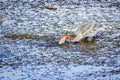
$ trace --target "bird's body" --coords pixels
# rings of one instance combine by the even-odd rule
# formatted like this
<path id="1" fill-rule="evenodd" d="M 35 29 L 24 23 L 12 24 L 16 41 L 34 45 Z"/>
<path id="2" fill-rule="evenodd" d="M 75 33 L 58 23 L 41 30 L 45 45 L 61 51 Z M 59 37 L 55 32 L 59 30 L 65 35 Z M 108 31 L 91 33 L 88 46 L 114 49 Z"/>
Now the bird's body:
<path id="1" fill-rule="evenodd" d="M 89 41 L 93 41 L 91 40 L 97 38 L 96 36 L 97 36 L 98 31 L 100 31 L 100 28 L 98 23 L 94 22 L 89 22 L 84 24 L 72 35 L 76 35 L 75 36 L 73 39 L 74 40 L 70 40 L 70 42 L 78 42 L 82 40 L 80 39 L 85 39 Z M 65 35 L 62 37 L 61 38 L 59 42 L 59 44 L 61 44 L 65 43 L 66 38 L 67 39 L 71 39 L 71 37 L 70 33 L 69 35 L 67 35 L 69 34 Z"/>

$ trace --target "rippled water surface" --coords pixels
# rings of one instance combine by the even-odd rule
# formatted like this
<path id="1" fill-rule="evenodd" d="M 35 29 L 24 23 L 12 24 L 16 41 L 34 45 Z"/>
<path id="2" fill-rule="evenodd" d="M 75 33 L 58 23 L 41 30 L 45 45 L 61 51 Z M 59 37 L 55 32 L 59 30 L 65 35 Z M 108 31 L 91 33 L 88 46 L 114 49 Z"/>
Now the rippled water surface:
<path id="1" fill-rule="evenodd" d="M 87 1 L 77 0 L 72 1 L 62 0 L 46 0 L 42 2 L 38 0 L 34 1 L 25 1 L 27 0 L 21 1 L 12 2 L 5 0 L 0 0 L 0 12 L 1 10 L 0 17 L 0 80 L 26 80 L 30 79 L 46 80 L 91 80 L 89 79 L 97 80 L 119 80 L 120 78 L 120 21 L 120 17 L 119 13 L 120 13 L 119 5 L 120 1 L 116 0 L 115 2 L 111 1 L 105 1 L 97 0 L 92 2 L 88 0 Z M 62 45 L 58 45 L 59 38 L 67 32 L 71 33 L 75 32 L 77 28 L 79 28 L 82 23 L 89 21 L 97 21 L 101 26 L 101 30 L 98 34 L 106 37 L 105 38 L 97 40 L 93 42 L 81 42 L 76 44 L 70 43 Z"/>

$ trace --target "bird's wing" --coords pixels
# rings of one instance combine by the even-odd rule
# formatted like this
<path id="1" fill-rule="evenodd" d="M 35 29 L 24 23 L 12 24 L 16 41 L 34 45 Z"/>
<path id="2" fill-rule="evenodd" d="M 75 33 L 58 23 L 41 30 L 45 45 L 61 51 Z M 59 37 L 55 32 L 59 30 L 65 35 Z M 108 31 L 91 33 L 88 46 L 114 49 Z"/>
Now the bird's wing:
<path id="1" fill-rule="evenodd" d="M 95 22 L 90 22 L 83 24 L 75 33 L 76 37 L 72 40 L 77 41 L 78 41 L 83 38 L 87 37 L 94 36 L 97 34 L 100 29 L 99 28 L 99 24 Z"/>

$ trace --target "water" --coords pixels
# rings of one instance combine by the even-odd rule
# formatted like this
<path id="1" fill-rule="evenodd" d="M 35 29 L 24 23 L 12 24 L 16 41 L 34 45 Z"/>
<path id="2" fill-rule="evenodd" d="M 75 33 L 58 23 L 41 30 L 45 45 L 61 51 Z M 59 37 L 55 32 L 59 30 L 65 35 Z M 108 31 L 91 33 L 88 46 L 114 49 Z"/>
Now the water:
<path id="1" fill-rule="evenodd" d="M 77 80 L 81 79 L 82 80 L 92 79 L 97 80 L 120 80 L 120 67 L 119 69 L 120 63 L 120 19 L 119 12 L 120 14 L 119 6 L 109 6 L 116 3 L 120 0 L 112 1 L 100 1 L 102 2 L 96 1 L 80 1 L 76 0 L 72 1 L 63 0 L 57 1 L 51 0 L 38 3 L 37 1 L 21 1 L 11 2 L 9 1 L 5 2 L 2 0 L 0 2 L 1 9 L 0 18 L 0 36 L 1 34 L 0 41 L 0 80 L 11 80 L 22 79 L 29 80 L 27 79 L 56 80 L 60 79 L 63 80 L 73 80 L 71 79 Z M 70 44 L 58 45 L 59 38 L 67 32 L 72 33 L 77 30 L 77 29 L 82 23 L 88 21 L 96 21 L 100 23 L 102 30 L 98 34 L 103 36 L 107 36 L 109 38 L 99 39 L 94 42 L 83 42 L 75 44 Z M 44 6 L 52 7 L 56 9 L 45 8 Z"/>

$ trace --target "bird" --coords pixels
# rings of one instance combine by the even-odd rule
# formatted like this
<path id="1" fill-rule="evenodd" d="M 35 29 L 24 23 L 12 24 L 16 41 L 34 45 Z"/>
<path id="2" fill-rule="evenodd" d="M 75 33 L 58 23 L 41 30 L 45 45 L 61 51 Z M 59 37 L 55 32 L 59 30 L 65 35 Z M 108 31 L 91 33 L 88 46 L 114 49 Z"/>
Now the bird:
<path id="1" fill-rule="evenodd" d="M 59 44 L 63 44 L 67 42 L 72 42 L 73 43 L 80 42 L 82 40 L 88 41 L 92 41 L 96 39 L 97 38 L 98 39 L 103 37 L 100 36 L 96 34 L 100 31 L 100 25 L 96 22 L 85 22 L 81 27 L 77 29 L 78 30 L 73 33 L 75 34 L 69 34 L 69 33 L 65 35 L 62 36 L 59 41 Z M 72 39 L 73 37 L 73 41 Z"/>

